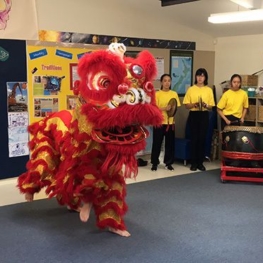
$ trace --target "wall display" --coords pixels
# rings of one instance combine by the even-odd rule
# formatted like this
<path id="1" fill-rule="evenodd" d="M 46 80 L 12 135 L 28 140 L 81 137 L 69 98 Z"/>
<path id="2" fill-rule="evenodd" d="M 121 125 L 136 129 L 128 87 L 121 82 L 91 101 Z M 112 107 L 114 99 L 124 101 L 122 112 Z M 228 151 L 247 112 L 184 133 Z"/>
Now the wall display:
<path id="1" fill-rule="evenodd" d="M 115 42 L 122 43 L 127 47 L 135 47 L 156 48 L 167 49 L 188 50 L 195 50 L 196 46 L 196 42 L 186 41 L 163 40 L 157 39 L 150 39 L 142 38 L 126 37 L 107 35 L 88 34 L 68 32 L 64 32 L 45 30 L 39 30 L 39 39 L 42 41 L 49 41 L 67 43 L 80 43 L 87 44 L 104 45 L 108 45 Z"/>
<path id="2" fill-rule="evenodd" d="M 9 157 L 14 157 L 27 155 L 29 154 L 28 143 L 29 137 L 27 129 L 28 123 L 28 112 L 9 112 L 8 115 L 8 137 L 9 153 Z"/>
<path id="3" fill-rule="evenodd" d="M 59 76 L 48 75 L 44 76 L 34 76 L 33 81 L 33 92 L 34 96 L 41 96 L 46 95 L 44 96 L 56 95 L 60 92 L 61 88 L 61 83 L 65 76 Z"/>
<path id="4" fill-rule="evenodd" d="M 45 117 L 51 114 L 51 113 L 58 112 L 58 98 L 34 98 L 34 117 Z"/>
<path id="5" fill-rule="evenodd" d="M 16 82 L 7 82 L 7 96 L 8 118 L 8 141 L 9 157 L 14 157 L 21 156 L 29 154 L 29 150 L 27 145 L 29 137 L 27 130 L 28 120 L 28 109 L 27 82 L 20 82 L 14 81 Z"/>
<path id="6" fill-rule="evenodd" d="M 27 152 L 22 150 L 24 145 L 27 144 L 28 136 L 26 128 L 28 124 L 28 105 L 27 103 L 26 92 L 28 92 L 27 77 L 26 50 L 26 42 L 21 40 L 12 40 L 2 39 L 0 38 L 0 99 L 0 135 L 0 156 L 1 164 L 0 179 L 3 179 L 17 176 L 25 171 L 25 165 L 29 157 Z M 18 103 L 24 103 L 21 108 Z"/>
<path id="7" fill-rule="evenodd" d="M 20 82 L 14 81 L 16 82 L 7 82 L 7 96 L 8 94 L 7 100 L 8 112 L 26 112 L 28 111 L 27 92 L 27 83 L 25 82 Z"/>
<path id="8" fill-rule="evenodd" d="M 38 31 L 37 16 L 36 5 L 35 0 L 0 0 L 0 39 L 19 39 L 38 40 Z"/>
<path id="9" fill-rule="evenodd" d="M 77 64 L 79 59 L 84 54 L 92 51 L 87 49 L 61 46 L 45 46 L 40 44 L 38 45 L 28 45 L 27 48 L 28 68 L 30 69 L 28 72 L 28 85 L 33 88 L 30 89 L 29 98 L 30 106 L 29 104 L 30 112 L 30 123 L 34 122 L 52 113 L 69 108 L 74 106 L 72 99 L 69 100 L 67 96 L 72 96 L 74 95 L 72 90 L 75 82 L 78 78 L 77 71 Z"/>
<path id="10" fill-rule="evenodd" d="M 193 52 L 191 51 L 177 51 L 171 50 L 170 53 L 170 73 L 172 77 L 172 86 L 171 84 L 172 89 L 178 93 L 178 95 L 183 95 L 187 92 L 186 91 L 192 84 L 193 62 Z"/>

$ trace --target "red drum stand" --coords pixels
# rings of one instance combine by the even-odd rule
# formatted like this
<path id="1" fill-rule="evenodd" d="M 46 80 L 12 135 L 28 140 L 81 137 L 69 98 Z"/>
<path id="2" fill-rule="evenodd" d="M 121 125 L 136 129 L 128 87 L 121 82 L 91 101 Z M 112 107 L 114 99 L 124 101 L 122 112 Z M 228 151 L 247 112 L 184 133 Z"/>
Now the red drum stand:
<path id="1" fill-rule="evenodd" d="M 221 172 L 221 180 L 223 183 L 227 181 L 239 181 L 254 182 L 258 182 L 262 183 L 263 181 L 263 168 L 261 167 L 250 167 L 236 166 L 231 166 L 231 162 L 232 163 L 236 162 L 237 164 L 240 163 L 240 165 L 244 162 L 257 163 L 257 161 L 262 161 L 263 159 L 263 153 L 246 153 L 232 152 L 222 151 Z M 229 172 L 235 172 L 235 175 L 229 175 Z M 241 174 L 249 174 L 249 176 L 245 176 Z M 240 171 L 240 177 L 238 174 Z"/>
<path id="2" fill-rule="evenodd" d="M 222 182 L 229 181 L 235 181 L 258 182 L 263 183 L 263 127 L 243 126 L 226 126 L 222 132 L 222 146 L 221 179 Z"/>

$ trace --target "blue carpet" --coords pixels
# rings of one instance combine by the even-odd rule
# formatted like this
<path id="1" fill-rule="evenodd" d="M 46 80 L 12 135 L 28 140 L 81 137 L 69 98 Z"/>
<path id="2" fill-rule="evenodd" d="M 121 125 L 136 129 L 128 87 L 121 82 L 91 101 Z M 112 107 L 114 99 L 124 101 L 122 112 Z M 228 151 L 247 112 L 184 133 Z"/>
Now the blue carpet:
<path id="1" fill-rule="evenodd" d="M 171 263 L 212 263 L 216 262 L 251 263 L 261 263 L 263 259 L 263 189 L 261 184 L 239 183 L 231 183 L 222 184 L 219 179 L 220 170 L 202 172 L 128 185 L 128 193 L 127 200 L 129 208 L 126 218 L 127 226 L 132 235 L 130 238 L 123 238 L 105 231 L 98 230 L 95 226 L 95 219 L 93 213 L 88 223 L 84 224 L 80 222 L 77 213 L 70 213 L 64 208 L 58 206 L 55 200 L 43 200 L 7 206 L 0 208 L 0 263 L 95 263 L 99 262 L 108 263 L 134 262 L 139 263 Z"/>

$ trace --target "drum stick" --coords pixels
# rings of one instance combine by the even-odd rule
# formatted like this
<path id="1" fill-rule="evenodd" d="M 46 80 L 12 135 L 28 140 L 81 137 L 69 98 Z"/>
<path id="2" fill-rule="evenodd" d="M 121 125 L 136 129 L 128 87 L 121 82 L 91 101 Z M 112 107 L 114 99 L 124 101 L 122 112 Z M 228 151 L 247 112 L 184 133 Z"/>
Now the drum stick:
<path id="1" fill-rule="evenodd" d="M 237 120 L 233 120 L 235 121 L 231 121 L 231 124 L 235 123 L 239 123 L 241 121 Z"/>

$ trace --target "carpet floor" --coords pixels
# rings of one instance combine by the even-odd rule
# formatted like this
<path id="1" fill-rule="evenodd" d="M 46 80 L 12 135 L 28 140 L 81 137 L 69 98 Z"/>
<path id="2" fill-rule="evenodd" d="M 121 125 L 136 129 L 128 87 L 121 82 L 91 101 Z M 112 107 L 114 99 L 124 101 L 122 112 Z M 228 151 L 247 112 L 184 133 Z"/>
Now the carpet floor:
<path id="1" fill-rule="evenodd" d="M 243 263 L 261 263 L 263 259 L 263 189 L 261 184 L 230 182 L 222 185 L 219 176 L 221 171 L 216 170 L 172 177 L 127 185 L 127 201 L 129 210 L 125 218 L 126 224 L 132 235 L 129 239 L 96 229 L 94 214 L 86 224 L 80 222 L 77 213 L 70 213 L 63 207 L 58 206 L 55 200 L 43 200 L 0 207 L 0 263 L 95 263 L 99 262 L 114 263 L 124 262 L 163 263 L 220 263 L 224 262 Z"/>

